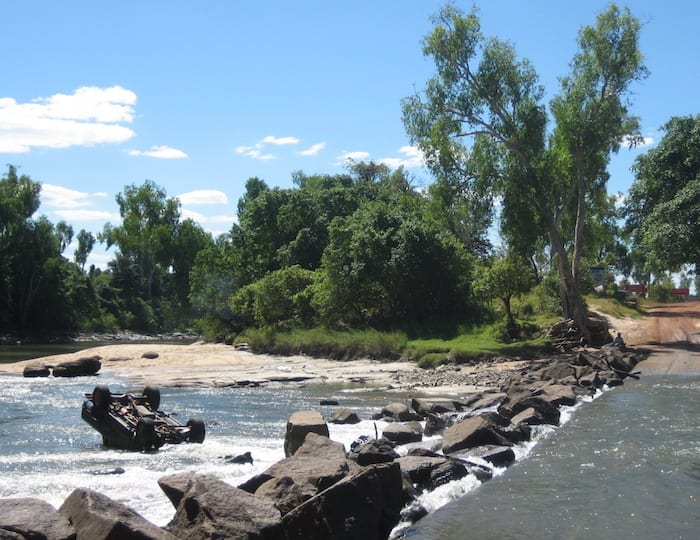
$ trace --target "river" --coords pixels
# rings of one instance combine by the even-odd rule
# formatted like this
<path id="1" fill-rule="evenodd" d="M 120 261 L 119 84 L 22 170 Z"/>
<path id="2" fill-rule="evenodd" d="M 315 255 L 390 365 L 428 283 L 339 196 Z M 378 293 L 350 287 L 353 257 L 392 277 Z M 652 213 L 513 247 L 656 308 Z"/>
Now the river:
<path id="1" fill-rule="evenodd" d="M 512 466 L 506 473 L 485 483 L 469 494 L 438 509 L 405 534 L 406 538 L 439 540 L 488 539 L 692 539 L 700 537 L 700 375 L 645 375 L 638 381 L 628 379 L 624 386 L 616 388 L 578 410 L 562 429 L 536 446 L 528 457 Z"/>

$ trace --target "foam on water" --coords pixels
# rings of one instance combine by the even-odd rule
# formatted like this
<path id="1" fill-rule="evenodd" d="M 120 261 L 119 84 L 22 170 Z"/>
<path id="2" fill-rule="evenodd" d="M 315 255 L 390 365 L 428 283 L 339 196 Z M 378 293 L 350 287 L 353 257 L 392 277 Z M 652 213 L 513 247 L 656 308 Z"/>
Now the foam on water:
<path id="1" fill-rule="evenodd" d="M 382 433 L 387 422 L 367 420 L 385 404 L 409 397 L 399 392 L 385 392 L 354 387 L 204 388 L 161 388 L 161 408 L 183 421 L 192 416 L 206 419 L 207 437 L 203 444 L 167 445 L 155 453 L 129 452 L 102 448 L 100 435 L 79 418 L 84 392 L 91 392 L 96 384 L 108 384 L 113 393 L 133 389 L 133 385 L 124 378 L 27 379 L 20 376 L 0 375 L 0 472 L 4 480 L 0 485 L 0 497 L 39 497 L 58 507 L 76 487 L 91 488 L 127 505 L 158 525 L 165 525 L 172 517 L 174 509 L 157 484 L 157 480 L 165 475 L 188 471 L 211 474 L 232 485 L 238 485 L 284 458 L 283 441 L 287 418 L 295 410 L 311 409 L 320 410 L 326 419 L 336 407 L 318 405 L 322 398 L 336 398 L 341 406 L 351 408 L 364 420 L 354 425 L 329 424 L 330 438 L 343 444 L 347 448 L 362 435 L 373 437 Z M 475 489 L 480 484 L 472 475 L 421 495 L 419 503 L 431 511 Z M 526 458 L 538 441 L 548 437 L 557 429 L 550 426 L 537 426 L 532 441 L 514 447 L 517 461 Z M 431 436 L 418 443 L 398 447 L 398 454 L 405 455 L 412 447 L 437 448 L 440 436 Z M 249 451 L 253 454 L 254 464 L 231 464 L 225 459 Z M 574 407 L 562 409 L 562 424 L 567 423 L 580 403 Z M 493 472 L 496 477 L 504 472 L 505 468 L 494 468 Z M 125 470 L 122 474 L 105 474 L 118 468 Z M 488 465 L 485 461 L 472 457 L 473 462 Z"/>

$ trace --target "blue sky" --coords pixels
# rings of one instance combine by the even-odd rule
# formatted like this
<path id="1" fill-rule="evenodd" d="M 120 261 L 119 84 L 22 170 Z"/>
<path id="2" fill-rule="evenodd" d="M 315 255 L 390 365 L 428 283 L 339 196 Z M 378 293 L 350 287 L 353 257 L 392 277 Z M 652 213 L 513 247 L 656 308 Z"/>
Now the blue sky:
<path id="1" fill-rule="evenodd" d="M 421 186 L 431 183 L 419 155 L 411 148 L 401 120 L 400 99 L 422 89 L 434 66 L 422 55 L 421 40 L 432 28 L 430 18 L 444 2 L 426 0 L 330 2 L 326 1 L 123 1 L 117 2 L 24 0 L 3 5 L 3 81 L 0 87 L 0 159 L 11 165 L 43 184 L 41 213 L 55 223 L 63 218 L 75 228 L 98 232 L 106 222 L 120 223 L 115 195 L 128 185 L 151 180 L 181 200 L 183 217 L 191 217 L 215 235 L 230 229 L 246 180 L 256 175 L 271 186 L 290 187 L 292 172 L 335 174 L 345 171 L 347 159 L 382 161 L 393 167 L 403 164 Z M 625 193 L 634 179 L 628 169 L 635 157 L 659 140 L 659 128 L 673 115 L 697 114 L 699 93 L 700 3 L 686 1 L 623 1 L 643 23 L 641 46 L 651 77 L 634 87 L 632 111 L 639 116 L 648 147 L 622 151 L 611 161 L 609 191 Z M 558 77 L 567 75 L 580 26 L 592 23 L 609 2 L 594 0 L 584 2 L 491 0 L 478 4 L 484 33 L 511 41 L 520 55 L 531 60 L 551 97 L 558 89 Z M 89 261 L 103 267 L 112 254 L 98 245 Z M 472 2 L 455 2 L 468 11 Z M 64 254 L 72 258 L 73 245 Z"/>

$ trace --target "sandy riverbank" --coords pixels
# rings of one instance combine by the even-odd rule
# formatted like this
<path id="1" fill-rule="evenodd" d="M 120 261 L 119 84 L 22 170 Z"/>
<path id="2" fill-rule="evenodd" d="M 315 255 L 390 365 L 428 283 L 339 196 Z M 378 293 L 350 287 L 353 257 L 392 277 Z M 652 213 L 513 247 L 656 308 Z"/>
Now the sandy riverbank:
<path id="1" fill-rule="evenodd" d="M 523 366 L 524 362 L 498 359 L 476 365 L 443 366 L 435 370 L 421 370 L 415 363 L 405 361 L 381 362 L 365 359 L 344 362 L 303 356 L 283 357 L 253 354 L 227 345 L 198 342 L 190 345 L 170 344 L 118 344 L 102 346 L 67 354 L 50 356 L 11 364 L 0 365 L 0 371 L 21 374 L 25 366 L 32 364 L 52 365 L 89 356 L 99 356 L 103 364 L 99 375 L 107 380 L 111 374 L 128 377 L 135 385 L 180 386 L 230 386 L 252 384 L 359 384 L 368 387 L 413 391 L 417 394 L 460 394 L 497 387 L 508 376 Z M 646 372 L 696 372 L 700 367 L 699 355 L 685 349 L 648 346 L 665 342 L 665 327 L 676 329 L 687 322 L 697 328 L 699 302 L 674 305 L 667 309 L 682 310 L 676 317 L 655 317 L 654 313 L 645 319 L 609 319 L 612 332 L 621 331 L 629 347 L 650 347 L 651 357 L 639 366 Z M 697 334 L 688 330 L 688 342 L 692 343 Z M 157 358 L 144 358 L 145 353 L 157 353 Z M 668 357 L 669 351 L 674 351 L 674 359 Z"/>
<path id="2" fill-rule="evenodd" d="M 112 374 L 129 378 L 137 385 L 178 386 L 241 386 L 251 384 L 360 384 L 366 387 L 414 391 L 418 394 L 457 394 L 496 387 L 507 374 L 522 366 L 522 361 L 493 361 L 478 365 L 445 366 L 434 370 L 422 370 L 413 362 L 404 361 L 382 362 L 366 359 L 347 361 L 338 361 L 302 356 L 284 357 L 254 354 L 225 345 L 198 342 L 190 345 L 168 344 L 117 344 L 92 348 L 73 353 L 49 356 L 0 366 L 0 371 L 21 374 L 26 365 L 52 365 L 91 356 L 100 356 L 102 365 L 99 376 L 106 379 Z M 150 353 L 156 353 L 158 358 L 145 358 Z"/>

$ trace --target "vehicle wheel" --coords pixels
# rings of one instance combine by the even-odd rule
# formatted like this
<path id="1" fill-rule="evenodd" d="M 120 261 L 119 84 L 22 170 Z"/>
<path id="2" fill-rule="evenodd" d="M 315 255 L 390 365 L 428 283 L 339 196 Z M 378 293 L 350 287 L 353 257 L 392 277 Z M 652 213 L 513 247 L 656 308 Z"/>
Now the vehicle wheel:
<path id="1" fill-rule="evenodd" d="M 143 391 L 143 395 L 153 411 L 157 411 L 159 407 L 160 403 L 160 390 L 156 387 L 146 386 Z"/>
<path id="2" fill-rule="evenodd" d="M 158 447 L 158 437 L 153 419 L 144 417 L 139 419 L 136 428 L 136 446 L 142 450 L 150 450 Z"/>
<path id="3" fill-rule="evenodd" d="M 94 388 L 92 395 L 92 400 L 95 407 L 103 411 L 107 410 L 112 401 L 111 392 L 107 386 L 99 385 Z"/>
<path id="4" fill-rule="evenodd" d="M 189 419 L 186 425 L 190 430 L 188 438 L 190 442 L 198 443 L 202 443 L 204 441 L 206 432 L 203 420 L 193 418 Z"/>

